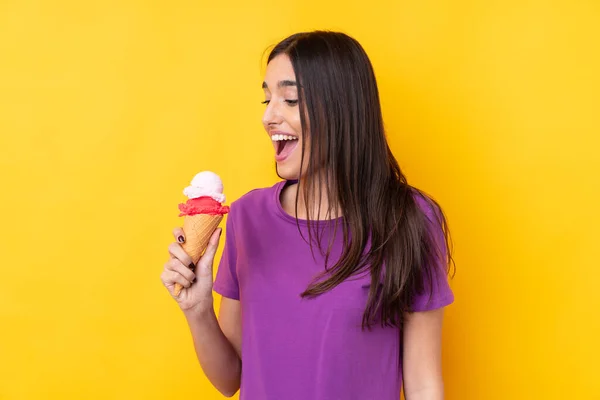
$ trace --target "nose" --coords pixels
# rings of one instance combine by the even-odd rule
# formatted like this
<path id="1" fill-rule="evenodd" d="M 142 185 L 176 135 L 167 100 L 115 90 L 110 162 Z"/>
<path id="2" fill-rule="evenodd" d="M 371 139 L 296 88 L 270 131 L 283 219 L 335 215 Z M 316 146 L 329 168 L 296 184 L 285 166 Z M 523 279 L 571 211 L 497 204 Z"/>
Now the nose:
<path id="1" fill-rule="evenodd" d="M 267 106 L 263 115 L 263 126 L 268 127 L 275 126 L 281 123 L 283 119 L 279 109 L 274 101 L 271 101 Z"/>

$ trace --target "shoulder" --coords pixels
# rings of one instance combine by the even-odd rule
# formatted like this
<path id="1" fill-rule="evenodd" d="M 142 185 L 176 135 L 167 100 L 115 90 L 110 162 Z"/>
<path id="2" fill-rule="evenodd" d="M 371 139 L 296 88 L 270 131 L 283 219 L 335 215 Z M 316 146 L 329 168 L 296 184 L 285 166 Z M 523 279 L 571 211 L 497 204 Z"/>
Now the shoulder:
<path id="1" fill-rule="evenodd" d="M 231 203 L 230 210 L 231 215 L 239 216 L 243 215 L 260 213 L 262 209 L 270 208 L 275 201 L 281 185 L 283 185 L 284 181 L 280 181 L 271 186 L 253 189 L 249 191 Z"/>
<path id="2" fill-rule="evenodd" d="M 433 223 L 435 222 L 439 223 L 443 217 L 443 213 L 441 208 L 439 204 L 429 195 L 423 191 L 415 187 L 410 186 L 410 190 L 416 205 L 421 212 L 429 221 Z"/>
<path id="3" fill-rule="evenodd" d="M 248 206 L 252 206 L 258 203 L 261 203 L 275 196 L 275 193 L 278 191 L 279 187 L 283 182 L 280 181 L 269 187 L 256 188 L 249 191 L 231 203 L 231 206 L 237 208 L 243 208 Z"/>
<path id="4" fill-rule="evenodd" d="M 266 187 L 253 189 L 243 195 L 234 201 L 230 203 L 230 210 L 227 219 L 227 227 L 233 230 L 237 231 L 237 235 L 241 235 L 244 238 L 238 238 L 241 244 L 250 232 L 260 232 L 273 226 L 276 222 L 274 209 L 278 206 L 276 204 L 277 194 L 280 190 L 280 186 L 285 182 L 279 182 L 270 187 Z"/>

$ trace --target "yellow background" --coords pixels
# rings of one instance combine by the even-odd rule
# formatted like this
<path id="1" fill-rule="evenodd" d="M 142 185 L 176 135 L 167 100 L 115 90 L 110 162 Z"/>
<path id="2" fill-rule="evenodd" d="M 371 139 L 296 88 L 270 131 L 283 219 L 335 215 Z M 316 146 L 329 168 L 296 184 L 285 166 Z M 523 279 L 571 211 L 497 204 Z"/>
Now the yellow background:
<path id="1" fill-rule="evenodd" d="M 5 0 L 0 2 L 0 164 L 1 170 L 0 399 L 220 399 L 198 367 L 184 319 L 159 282 L 172 227 L 178 225 L 177 204 L 184 199 L 181 191 L 195 173 L 208 168 L 222 175 L 229 201 L 256 187 L 274 183 L 272 147 L 261 129 L 263 50 L 297 30 L 323 28 L 346 31 L 365 46 L 376 68 L 390 142 L 411 182 L 434 195 L 446 209 L 454 236 L 457 274 L 452 284 L 457 300 L 447 313 L 444 335 L 444 369 L 448 400 L 543 399 L 600 399 L 600 270 L 598 261 L 600 185 L 600 75 L 600 3 L 595 0 L 541 0 L 287 1 L 47 1 Z"/>

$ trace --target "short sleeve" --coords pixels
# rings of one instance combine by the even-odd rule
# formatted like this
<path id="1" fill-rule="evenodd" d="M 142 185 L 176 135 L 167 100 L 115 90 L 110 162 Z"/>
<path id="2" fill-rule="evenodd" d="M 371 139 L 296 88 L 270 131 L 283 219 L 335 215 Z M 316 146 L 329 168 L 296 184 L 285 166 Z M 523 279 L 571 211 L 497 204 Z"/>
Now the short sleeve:
<path id="1" fill-rule="evenodd" d="M 222 255 L 216 275 L 215 281 L 213 285 L 213 290 L 224 297 L 236 300 L 240 300 L 239 291 L 239 286 L 237 274 L 237 250 L 235 241 L 234 222 L 233 214 L 234 204 L 232 204 L 226 223 L 225 236 L 225 242 Z"/>
<path id="2" fill-rule="evenodd" d="M 424 292 L 418 294 L 413 297 L 411 308 L 414 312 L 433 310 L 447 306 L 454 302 L 454 295 L 451 289 L 448 281 L 447 266 L 447 252 L 444 232 L 439 222 L 439 218 L 435 215 L 433 206 L 429 204 L 426 200 L 417 197 L 417 202 L 421 207 L 425 215 L 428 228 L 428 232 L 440 255 L 433 264 L 426 266 L 431 272 L 430 274 L 424 274 Z M 435 212 L 440 212 L 436 208 Z"/>

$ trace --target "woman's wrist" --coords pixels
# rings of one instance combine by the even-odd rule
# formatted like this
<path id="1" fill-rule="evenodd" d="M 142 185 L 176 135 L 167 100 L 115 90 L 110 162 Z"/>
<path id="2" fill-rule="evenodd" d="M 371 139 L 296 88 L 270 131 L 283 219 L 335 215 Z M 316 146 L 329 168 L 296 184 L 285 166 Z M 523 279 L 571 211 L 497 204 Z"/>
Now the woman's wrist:
<path id="1" fill-rule="evenodd" d="M 183 311 L 186 318 L 189 322 L 203 322 L 211 319 L 216 317 L 212 301 L 210 304 L 206 304 L 200 305 L 195 306 Z"/>

